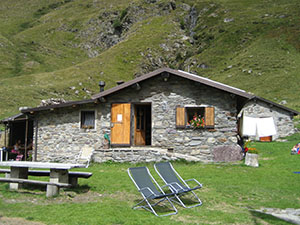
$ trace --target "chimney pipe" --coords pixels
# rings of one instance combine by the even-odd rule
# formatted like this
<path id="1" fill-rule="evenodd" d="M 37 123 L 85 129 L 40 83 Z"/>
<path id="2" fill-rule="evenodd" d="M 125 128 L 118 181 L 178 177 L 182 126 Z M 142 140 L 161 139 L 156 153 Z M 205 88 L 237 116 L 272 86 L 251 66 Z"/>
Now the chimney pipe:
<path id="1" fill-rule="evenodd" d="M 121 80 L 116 82 L 118 86 L 119 85 L 120 85 L 124 83 L 124 82 L 125 81 Z"/>
<path id="2" fill-rule="evenodd" d="M 105 85 L 106 85 L 104 81 L 101 81 L 99 82 L 100 92 L 103 92 L 104 90 Z"/>

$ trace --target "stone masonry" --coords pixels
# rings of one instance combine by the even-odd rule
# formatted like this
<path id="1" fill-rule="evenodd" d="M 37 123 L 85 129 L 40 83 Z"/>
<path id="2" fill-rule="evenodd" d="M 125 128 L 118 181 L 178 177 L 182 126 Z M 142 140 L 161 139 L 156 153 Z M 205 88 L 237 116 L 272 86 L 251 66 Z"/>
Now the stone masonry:
<path id="1" fill-rule="evenodd" d="M 214 88 L 176 76 L 170 75 L 168 81 L 164 81 L 161 76 L 157 76 L 145 81 L 139 83 L 141 89 L 137 91 L 136 89 L 130 87 L 105 97 L 106 103 L 89 104 L 73 107 L 60 108 L 53 111 L 40 112 L 35 116 L 38 123 L 38 153 L 37 157 L 39 161 L 66 162 L 78 162 L 81 155 L 81 151 L 85 145 L 95 149 L 93 159 L 98 162 L 103 162 L 108 160 L 121 162 L 128 161 L 134 162 L 139 161 L 159 161 L 165 159 L 176 159 L 183 158 L 194 161 L 213 161 L 212 149 L 218 146 L 226 146 L 237 147 L 237 101 L 236 96 Z M 132 146 L 131 148 L 113 148 L 105 149 L 105 143 L 104 134 L 110 136 L 111 122 L 110 124 L 111 106 L 114 103 L 130 103 L 133 105 L 137 103 L 151 103 L 151 117 L 152 123 L 151 134 L 151 146 L 146 146 L 143 149 Z M 214 107 L 215 113 L 215 125 L 213 129 L 200 129 L 176 128 L 176 106 L 210 106 Z M 83 110 L 95 110 L 95 129 L 84 129 L 80 128 L 80 112 Z M 278 126 L 287 121 L 289 123 L 289 116 L 284 112 L 280 112 L 274 109 L 273 111 L 277 113 Z M 248 105 L 244 111 L 249 112 L 254 109 Z M 162 149 L 172 149 L 172 152 L 162 152 Z"/>
<path id="2" fill-rule="evenodd" d="M 95 151 L 95 157 L 104 151 L 115 152 L 110 149 L 106 150 L 103 149 L 104 139 L 104 133 L 110 135 L 110 120 L 111 104 L 124 102 L 135 103 L 151 103 L 152 111 L 152 140 L 151 147 L 160 148 L 172 148 L 174 153 L 193 157 L 202 161 L 212 161 L 211 149 L 215 146 L 221 145 L 236 146 L 237 141 L 236 134 L 236 98 L 226 93 L 186 79 L 175 76 L 170 76 L 169 80 L 165 83 L 160 76 L 141 83 L 141 90 L 137 91 L 133 89 L 128 88 L 106 98 L 108 102 L 95 105 L 85 105 L 84 107 L 68 108 L 63 108 L 52 111 L 39 113 L 37 117 L 38 123 L 38 161 L 78 162 L 83 146 L 87 145 L 93 147 Z M 176 128 L 175 120 L 176 106 L 188 106 L 186 105 L 203 106 L 203 105 L 215 107 L 215 129 L 180 129 Z M 80 111 L 87 109 L 96 111 L 96 124 L 95 129 L 80 129 Z M 118 158 L 113 158 L 114 161 L 123 161 L 127 158 L 131 159 L 131 154 L 125 154 Z M 153 149 L 153 158 L 157 159 Z"/>
<path id="3" fill-rule="evenodd" d="M 244 106 L 242 111 L 243 111 L 245 116 L 256 117 L 273 117 L 277 132 L 277 134 L 273 136 L 273 140 L 291 135 L 295 133 L 295 131 L 293 121 L 293 116 L 288 112 L 275 106 L 271 106 L 266 103 L 259 101 L 250 101 Z"/>

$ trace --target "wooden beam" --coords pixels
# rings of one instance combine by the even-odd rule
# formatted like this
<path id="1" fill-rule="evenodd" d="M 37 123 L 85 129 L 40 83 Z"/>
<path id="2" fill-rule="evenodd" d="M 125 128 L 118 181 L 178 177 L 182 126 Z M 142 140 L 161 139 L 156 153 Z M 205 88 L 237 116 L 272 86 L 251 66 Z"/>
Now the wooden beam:
<path id="1" fill-rule="evenodd" d="M 139 90 L 141 89 L 141 85 L 140 87 L 139 83 L 136 83 L 132 85 L 132 89 L 133 88 L 138 91 Z"/>
<path id="2" fill-rule="evenodd" d="M 24 150 L 25 154 L 25 158 L 24 156 L 26 162 L 27 160 L 27 149 L 28 141 L 27 143 L 28 135 L 28 117 L 26 114 L 26 119 L 25 134 L 25 149 Z"/>
<path id="3" fill-rule="evenodd" d="M 34 161 L 37 161 L 37 149 L 38 135 L 38 121 L 36 118 L 35 123 L 35 136 L 34 151 Z"/>
<path id="4" fill-rule="evenodd" d="M 4 146 L 7 147 L 7 125 L 5 122 L 5 131 L 4 136 L 5 134 L 4 139 Z M 7 152 L 6 154 L 8 154 Z"/>
<path id="5" fill-rule="evenodd" d="M 103 97 L 100 97 L 99 99 L 101 103 L 105 103 L 106 101 L 107 100 Z"/>
<path id="6" fill-rule="evenodd" d="M 167 72 L 162 72 L 162 74 L 161 75 L 164 81 L 168 81 L 168 80 L 170 76 L 171 75 Z"/>

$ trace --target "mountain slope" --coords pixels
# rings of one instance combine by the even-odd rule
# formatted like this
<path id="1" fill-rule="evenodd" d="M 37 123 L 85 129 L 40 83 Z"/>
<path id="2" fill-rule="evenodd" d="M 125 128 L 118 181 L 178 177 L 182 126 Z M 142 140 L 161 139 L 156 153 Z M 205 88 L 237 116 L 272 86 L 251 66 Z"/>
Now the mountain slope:
<path id="1" fill-rule="evenodd" d="M 52 97 L 73 100 L 87 98 L 98 91 L 97 81 L 105 80 L 108 88 L 114 86 L 116 80 L 128 80 L 160 67 L 168 67 L 189 71 L 251 92 L 276 102 L 287 102 L 286 106 L 300 110 L 299 90 L 298 85 L 300 78 L 300 34 L 300 8 L 297 0 L 254 0 L 236 1 L 232 0 L 198 1 L 134 0 L 125 2 L 121 0 L 90 0 L 86 1 L 72 0 L 58 1 L 16 0 L 0 2 L 0 91 L 0 119 L 17 112 L 19 106 L 37 106 L 41 100 Z"/>

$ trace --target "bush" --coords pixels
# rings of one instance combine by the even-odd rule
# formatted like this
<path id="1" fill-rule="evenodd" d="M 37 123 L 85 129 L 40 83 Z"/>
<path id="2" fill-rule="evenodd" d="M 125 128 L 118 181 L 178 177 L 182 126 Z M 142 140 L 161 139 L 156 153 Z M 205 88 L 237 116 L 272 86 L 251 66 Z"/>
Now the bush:
<path id="1" fill-rule="evenodd" d="M 122 28 L 122 24 L 119 18 L 118 18 L 114 21 L 113 26 L 113 28 L 116 30 L 121 30 Z"/>
<path id="2" fill-rule="evenodd" d="M 125 9 L 121 11 L 120 17 L 120 21 L 122 21 L 125 17 L 127 15 L 128 11 L 129 10 Z"/>

